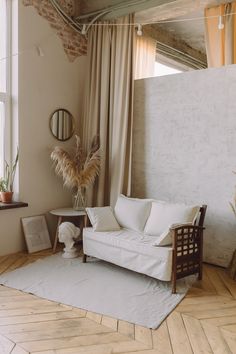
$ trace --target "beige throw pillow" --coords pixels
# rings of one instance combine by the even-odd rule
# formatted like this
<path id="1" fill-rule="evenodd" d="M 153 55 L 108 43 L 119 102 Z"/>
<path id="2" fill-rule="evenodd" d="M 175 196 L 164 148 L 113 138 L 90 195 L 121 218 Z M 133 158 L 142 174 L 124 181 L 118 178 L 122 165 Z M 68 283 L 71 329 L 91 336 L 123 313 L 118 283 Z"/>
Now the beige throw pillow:
<path id="1" fill-rule="evenodd" d="M 152 204 L 150 215 L 147 221 L 144 231 L 145 234 L 151 236 L 157 236 L 156 245 L 162 245 L 160 246 L 171 244 L 171 238 L 169 232 L 171 225 L 176 224 L 193 224 L 195 221 L 198 215 L 200 207 L 198 206 L 190 206 L 183 204 L 178 204 L 163 202 L 153 201 Z"/>
<path id="2" fill-rule="evenodd" d="M 92 225 L 94 231 L 102 232 L 103 231 L 115 231 L 120 230 L 120 227 L 113 213 L 112 207 L 108 206 L 106 207 L 105 207 L 85 208 L 88 215 L 90 221 Z"/>

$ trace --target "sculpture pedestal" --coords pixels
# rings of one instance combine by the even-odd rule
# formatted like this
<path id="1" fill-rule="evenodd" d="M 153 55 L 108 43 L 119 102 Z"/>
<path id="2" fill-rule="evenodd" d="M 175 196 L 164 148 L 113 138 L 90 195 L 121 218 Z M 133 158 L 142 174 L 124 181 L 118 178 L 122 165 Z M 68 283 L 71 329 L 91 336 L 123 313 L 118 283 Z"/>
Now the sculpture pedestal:
<path id="1" fill-rule="evenodd" d="M 67 249 L 66 247 L 62 250 L 64 251 L 62 255 L 63 258 L 69 259 L 78 257 L 79 253 L 75 247 L 74 247 L 70 249 Z"/>

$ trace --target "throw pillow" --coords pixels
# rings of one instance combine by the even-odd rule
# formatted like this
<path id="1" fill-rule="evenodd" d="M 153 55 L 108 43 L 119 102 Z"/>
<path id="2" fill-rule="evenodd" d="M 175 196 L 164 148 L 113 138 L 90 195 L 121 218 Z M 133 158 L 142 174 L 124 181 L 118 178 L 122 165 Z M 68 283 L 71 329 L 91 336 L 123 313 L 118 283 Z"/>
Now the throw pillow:
<path id="1" fill-rule="evenodd" d="M 127 228 L 139 232 L 143 232 L 146 222 L 150 213 L 151 207 L 151 200 L 134 198 L 129 198 L 123 195 L 120 195 L 117 200 L 114 210 L 115 216 L 118 222 L 123 228 Z"/>
<path id="2" fill-rule="evenodd" d="M 171 203 L 154 201 L 152 204 L 150 215 L 147 221 L 145 228 L 144 233 L 151 236 L 161 236 L 163 232 L 169 229 L 170 225 L 177 223 L 177 224 L 194 223 L 198 215 L 199 211 L 199 206 L 188 206 L 184 204 L 175 204 Z"/>
<path id="3" fill-rule="evenodd" d="M 106 231 L 115 231 L 120 230 L 120 227 L 113 213 L 112 207 L 108 206 L 109 207 L 104 207 L 86 208 L 86 211 L 88 215 L 90 221 L 92 225 L 94 231 L 101 231 L 99 232 Z"/>
<path id="4" fill-rule="evenodd" d="M 158 237 L 157 238 L 153 244 L 153 246 L 167 246 L 172 244 L 172 231 L 170 230 L 172 227 L 176 227 L 186 225 L 192 225 L 192 222 L 188 223 L 182 224 L 173 224 Z"/>

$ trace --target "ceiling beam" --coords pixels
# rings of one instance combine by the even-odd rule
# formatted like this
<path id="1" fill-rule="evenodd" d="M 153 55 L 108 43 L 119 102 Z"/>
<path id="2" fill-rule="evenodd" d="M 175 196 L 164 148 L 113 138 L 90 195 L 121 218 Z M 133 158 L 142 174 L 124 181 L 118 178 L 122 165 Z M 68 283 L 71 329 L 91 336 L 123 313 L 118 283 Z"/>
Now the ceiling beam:
<path id="1" fill-rule="evenodd" d="M 77 15 L 89 15 L 95 12 L 100 12 L 109 11 L 106 15 L 102 16 L 101 19 L 111 20 L 131 13 L 135 13 L 135 21 L 139 23 L 157 21 L 185 15 L 198 9 L 203 10 L 207 6 L 211 6 L 228 1 L 230 0 L 98 0 L 74 0 Z"/>
<path id="2" fill-rule="evenodd" d="M 196 12 L 198 10 L 202 12 L 199 12 L 199 16 L 204 16 L 204 10 L 206 7 L 210 7 L 218 5 L 224 3 L 228 2 L 230 0 L 177 0 L 173 2 L 166 2 L 154 8 L 149 9 L 142 11 L 136 12 L 135 17 L 136 22 L 142 23 L 147 21 L 151 22 L 155 22 L 170 19 L 175 18 L 186 15 L 192 12 Z"/>
<path id="3" fill-rule="evenodd" d="M 185 15 L 190 12 L 195 11 L 200 8 L 200 1 L 196 0 L 176 0 L 175 2 L 171 2 L 162 4 L 156 8 L 148 9 L 145 11 L 141 11 L 137 13 L 136 14 L 135 18 L 137 22 L 141 22 L 142 23 L 147 21 L 151 22 L 160 21 L 168 19 L 175 18 L 180 16 Z"/>
<path id="4" fill-rule="evenodd" d="M 160 6 L 168 3 L 173 4 L 178 0 L 103 0 L 99 1 L 95 0 L 81 0 L 80 10 L 81 10 L 80 14 L 83 15 L 98 11 L 107 11 L 109 12 L 102 17 L 103 20 L 110 20 L 136 12 L 144 11 L 148 9 Z M 188 0 L 191 1 L 193 0 Z"/>

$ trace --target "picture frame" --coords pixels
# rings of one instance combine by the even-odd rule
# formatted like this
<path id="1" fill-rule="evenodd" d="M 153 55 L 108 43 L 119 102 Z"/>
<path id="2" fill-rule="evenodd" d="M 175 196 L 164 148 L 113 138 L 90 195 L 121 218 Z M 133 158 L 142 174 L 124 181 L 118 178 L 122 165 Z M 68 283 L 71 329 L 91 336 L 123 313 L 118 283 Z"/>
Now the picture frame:
<path id="1" fill-rule="evenodd" d="M 51 248 L 52 246 L 48 229 L 46 221 L 45 215 L 36 215 L 38 216 L 33 216 L 21 218 L 22 226 L 26 243 L 28 251 L 28 253 L 32 253 Z"/>

